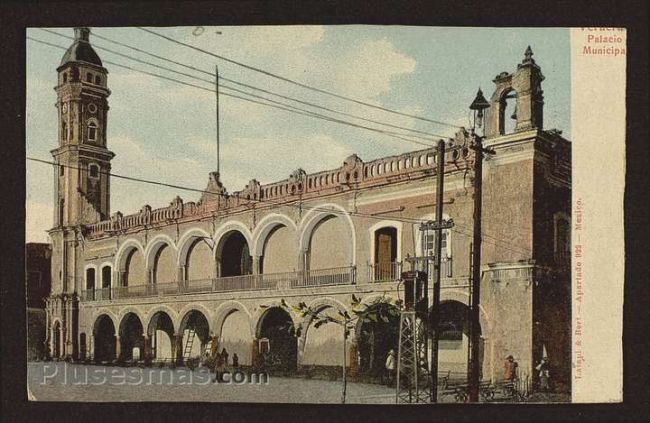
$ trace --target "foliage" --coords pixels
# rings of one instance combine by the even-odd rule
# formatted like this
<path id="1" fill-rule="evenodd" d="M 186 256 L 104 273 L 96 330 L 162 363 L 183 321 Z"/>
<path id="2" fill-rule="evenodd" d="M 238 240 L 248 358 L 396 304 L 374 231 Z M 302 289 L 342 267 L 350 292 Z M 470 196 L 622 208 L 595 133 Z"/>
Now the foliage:
<path id="1" fill-rule="evenodd" d="M 290 306 L 283 298 L 279 306 L 287 311 L 292 310 L 303 318 L 308 318 L 313 323 L 316 329 L 326 324 L 331 323 L 344 327 L 345 331 L 344 333 L 346 338 L 358 323 L 371 322 L 377 322 L 381 321 L 387 323 L 393 318 L 398 317 L 402 306 L 402 300 L 395 301 L 385 296 L 379 297 L 367 304 L 362 304 L 360 300 L 356 295 L 352 294 L 351 299 L 351 314 L 346 310 L 338 310 L 338 316 L 333 316 L 323 313 L 328 308 L 315 308 L 307 306 L 305 302 L 301 302 L 296 306 Z M 294 329 L 293 326 L 287 329 L 292 336 L 300 337 L 303 329 L 302 326 Z M 267 308 L 268 306 L 262 304 L 261 308 Z"/>

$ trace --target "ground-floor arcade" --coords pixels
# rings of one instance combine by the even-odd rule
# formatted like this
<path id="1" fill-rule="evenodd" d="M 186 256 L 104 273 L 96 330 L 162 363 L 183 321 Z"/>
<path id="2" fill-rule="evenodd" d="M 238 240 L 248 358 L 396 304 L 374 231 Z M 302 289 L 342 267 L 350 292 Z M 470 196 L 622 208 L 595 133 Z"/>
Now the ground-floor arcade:
<path id="1" fill-rule="evenodd" d="M 239 300 L 221 299 L 176 301 L 144 304 L 95 303 L 81 308 L 79 337 L 85 337 L 85 358 L 97 362 L 126 361 L 174 362 L 181 363 L 191 359 L 200 359 L 226 350 L 231 365 L 236 354 L 240 366 L 258 366 L 284 373 L 329 371 L 339 375 L 344 359 L 350 375 L 373 381 L 379 381 L 384 374 L 386 357 L 390 349 L 398 350 L 399 330 L 399 319 L 358 322 L 345 340 L 343 328 L 335 324 L 316 325 L 309 317 L 303 318 L 293 309 L 280 306 L 281 298 L 256 298 Z M 467 369 L 467 306 L 458 290 L 448 290 L 442 301 L 440 313 L 442 328 L 440 339 L 439 370 L 441 374 L 451 372 L 459 375 Z M 339 311 L 351 313 L 350 293 L 328 294 L 286 299 L 288 305 L 296 305 L 303 300 L 322 315 L 339 316 Z M 485 348 L 490 345 L 489 330 L 483 330 L 481 351 L 484 379 L 498 376 L 500 363 L 493 359 L 494 354 Z M 360 296 L 363 304 L 367 305 L 385 295 L 393 302 L 397 299 L 397 294 L 371 292 Z M 488 319 L 483 312 L 482 325 L 488 327 Z"/>

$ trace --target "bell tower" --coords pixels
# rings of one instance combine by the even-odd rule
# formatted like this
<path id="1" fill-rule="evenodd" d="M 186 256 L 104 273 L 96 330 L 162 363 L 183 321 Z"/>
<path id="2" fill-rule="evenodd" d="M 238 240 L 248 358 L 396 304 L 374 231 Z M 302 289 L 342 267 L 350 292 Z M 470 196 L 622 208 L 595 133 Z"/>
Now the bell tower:
<path id="1" fill-rule="evenodd" d="M 107 71 L 89 42 L 90 28 L 74 28 L 75 40 L 64 55 L 58 69 L 58 83 L 55 89 L 57 93 L 58 125 L 58 147 L 51 152 L 57 165 L 55 180 L 55 228 L 94 223 L 107 218 L 110 212 L 110 185 L 109 180 L 110 162 L 114 155 L 107 147 L 106 137 L 108 104 L 107 99 L 110 94 L 107 84 Z"/>
<path id="2" fill-rule="evenodd" d="M 524 54 L 524 58 L 514 73 L 503 72 L 497 75 L 493 81 L 496 85 L 495 90 L 490 100 L 490 107 L 486 110 L 485 129 L 485 134 L 488 139 L 506 134 L 506 119 L 515 119 L 514 133 L 534 129 L 543 129 L 543 111 L 544 99 L 541 84 L 544 79 L 540 68 L 532 57 L 534 53 L 529 45 Z M 506 110 L 508 99 L 514 99 L 514 110 Z"/>
<path id="3" fill-rule="evenodd" d="M 107 119 L 109 90 L 107 86 L 107 70 L 89 42 L 90 28 L 80 27 L 74 29 L 74 41 L 65 53 L 57 70 L 58 78 L 56 87 L 58 118 L 57 147 L 51 151 L 55 164 L 54 175 L 54 227 L 48 231 L 52 241 L 51 274 L 51 293 L 46 301 L 48 354 L 52 357 L 79 357 L 78 325 L 79 295 L 83 289 L 83 273 L 78 264 L 82 261 L 83 239 L 82 226 L 92 224 L 108 218 L 110 211 L 110 162 L 115 154 L 107 149 Z"/>

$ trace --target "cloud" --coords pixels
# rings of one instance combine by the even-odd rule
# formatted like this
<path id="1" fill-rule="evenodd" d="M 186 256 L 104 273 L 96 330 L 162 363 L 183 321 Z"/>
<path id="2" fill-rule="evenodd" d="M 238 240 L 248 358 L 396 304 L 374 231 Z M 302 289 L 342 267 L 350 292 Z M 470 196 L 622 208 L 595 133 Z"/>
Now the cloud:
<path id="1" fill-rule="evenodd" d="M 367 40 L 347 53 L 338 61 L 333 64 L 334 68 L 331 78 L 335 81 L 338 89 L 350 96 L 365 99 L 376 98 L 391 91 L 391 82 L 394 78 L 415 72 L 417 64 L 416 60 L 398 51 L 394 45 L 388 40 L 384 38 L 379 40 Z"/>

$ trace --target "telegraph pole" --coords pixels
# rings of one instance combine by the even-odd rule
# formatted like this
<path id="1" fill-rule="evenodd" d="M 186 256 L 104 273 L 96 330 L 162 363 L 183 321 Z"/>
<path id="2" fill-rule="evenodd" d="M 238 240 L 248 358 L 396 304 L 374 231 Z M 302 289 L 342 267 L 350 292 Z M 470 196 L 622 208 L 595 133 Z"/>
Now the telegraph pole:
<path id="1" fill-rule="evenodd" d="M 435 276 L 433 288 L 433 296 L 432 313 L 430 317 L 430 327 L 432 332 L 431 359 L 431 402 L 436 403 L 437 399 L 438 367 L 439 337 L 439 318 L 440 296 L 441 272 L 442 231 L 452 225 L 443 225 L 443 205 L 445 150 L 445 144 L 442 139 L 438 141 L 437 156 L 437 187 L 436 194 L 435 251 L 434 262 Z"/>
<path id="2" fill-rule="evenodd" d="M 480 361 L 479 363 L 480 323 L 479 317 L 481 272 L 482 212 L 482 169 L 483 153 L 492 151 L 484 150 L 482 143 L 483 137 L 476 134 L 475 128 L 482 127 L 483 111 L 490 106 L 479 88 L 475 99 L 469 108 L 474 111 L 474 127 L 472 131 L 472 148 L 475 152 L 474 169 L 474 219 L 472 258 L 472 282 L 470 288 L 470 350 L 468 366 L 468 396 L 469 402 L 478 402 L 479 397 Z"/>

